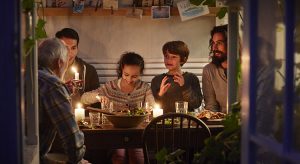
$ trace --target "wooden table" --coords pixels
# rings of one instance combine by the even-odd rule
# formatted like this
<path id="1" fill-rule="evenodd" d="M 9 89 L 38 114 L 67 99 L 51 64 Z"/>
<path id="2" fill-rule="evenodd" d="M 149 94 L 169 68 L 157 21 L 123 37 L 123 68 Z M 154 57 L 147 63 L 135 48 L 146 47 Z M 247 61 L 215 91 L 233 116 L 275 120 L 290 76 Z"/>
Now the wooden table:
<path id="1" fill-rule="evenodd" d="M 143 131 L 147 124 L 148 123 L 142 123 L 141 125 L 135 128 L 115 128 L 110 124 L 106 124 L 102 125 L 102 128 L 92 129 L 81 129 L 84 133 L 85 137 L 85 144 L 87 148 L 91 150 L 106 149 L 130 148 L 142 148 L 142 135 Z M 212 135 L 215 135 L 223 129 L 223 125 L 208 125 Z"/>
<path id="2" fill-rule="evenodd" d="M 142 134 L 144 129 L 147 125 L 147 123 L 141 123 L 138 127 L 134 128 L 116 128 L 112 126 L 114 125 L 108 124 L 103 124 L 101 128 L 93 129 L 89 129 L 81 128 L 85 136 L 85 144 L 87 149 L 85 158 L 93 163 L 109 163 L 108 155 L 107 155 L 110 150 L 122 148 L 142 148 Z M 216 135 L 218 133 L 223 130 L 223 125 L 208 125 L 212 135 Z"/>

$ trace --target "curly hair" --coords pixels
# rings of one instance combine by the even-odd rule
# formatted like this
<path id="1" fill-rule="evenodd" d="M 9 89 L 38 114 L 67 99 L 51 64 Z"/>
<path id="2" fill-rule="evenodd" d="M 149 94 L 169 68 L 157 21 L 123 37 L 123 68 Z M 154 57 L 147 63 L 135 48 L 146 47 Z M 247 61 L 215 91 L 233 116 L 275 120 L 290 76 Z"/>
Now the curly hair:
<path id="1" fill-rule="evenodd" d="M 126 52 L 122 54 L 120 60 L 118 62 L 118 68 L 117 70 L 118 78 L 122 77 L 122 72 L 125 65 L 135 65 L 140 67 L 140 72 L 142 75 L 144 68 L 144 60 L 142 56 L 134 52 Z"/>
<path id="2" fill-rule="evenodd" d="M 225 45 L 227 46 L 227 38 L 228 34 L 227 36 L 228 30 L 228 25 L 224 25 L 220 26 L 216 26 L 212 29 L 210 33 L 211 37 L 209 41 L 209 48 L 211 51 L 212 47 L 212 39 L 214 35 L 214 34 L 219 33 L 221 33 L 224 38 Z"/>

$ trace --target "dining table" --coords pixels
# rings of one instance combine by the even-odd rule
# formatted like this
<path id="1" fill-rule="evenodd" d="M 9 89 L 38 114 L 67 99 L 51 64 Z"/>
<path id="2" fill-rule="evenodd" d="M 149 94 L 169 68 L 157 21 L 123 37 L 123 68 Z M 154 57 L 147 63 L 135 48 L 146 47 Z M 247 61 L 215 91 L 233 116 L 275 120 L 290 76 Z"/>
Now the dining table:
<path id="1" fill-rule="evenodd" d="M 143 122 L 136 127 L 132 128 L 117 128 L 107 121 L 106 123 L 94 128 L 81 127 L 85 137 L 86 153 L 86 158 L 94 163 L 105 163 L 99 156 L 106 152 L 105 150 L 119 149 L 124 148 L 124 149 L 131 148 L 143 148 L 142 135 L 145 128 L 148 124 L 147 122 Z M 224 127 L 221 123 L 221 121 L 206 121 L 207 125 L 211 132 L 212 136 L 217 134 L 222 131 Z"/>

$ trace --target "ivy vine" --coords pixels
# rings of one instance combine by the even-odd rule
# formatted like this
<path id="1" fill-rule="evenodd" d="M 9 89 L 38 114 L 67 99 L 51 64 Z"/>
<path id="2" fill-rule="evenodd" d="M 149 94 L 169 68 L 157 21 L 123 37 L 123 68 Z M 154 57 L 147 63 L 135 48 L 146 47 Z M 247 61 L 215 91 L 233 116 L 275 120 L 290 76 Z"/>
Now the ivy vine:
<path id="1" fill-rule="evenodd" d="M 40 39 L 46 38 L 47 36 L 46 32 L 44 26 L 45 28 L 46 21 L 42 18 L 38 18 L 36 25 L 34 25 L 35 31 L 35 35 L 33 36 L 30 34 L 26 34 L 26 36 L 23 41 L 23 51 L 24 57 L 28 56 L 32 51 L 34 47 L 36 41 Z M 35 3 L 37 3 L 33 0 L 23 0 L 22 3 L 22 7 L 23 13 L 27 16 L 33 13 L 35 9 Z M 44 5 L 42 4 L 41 4 L 42 6 Z"/>

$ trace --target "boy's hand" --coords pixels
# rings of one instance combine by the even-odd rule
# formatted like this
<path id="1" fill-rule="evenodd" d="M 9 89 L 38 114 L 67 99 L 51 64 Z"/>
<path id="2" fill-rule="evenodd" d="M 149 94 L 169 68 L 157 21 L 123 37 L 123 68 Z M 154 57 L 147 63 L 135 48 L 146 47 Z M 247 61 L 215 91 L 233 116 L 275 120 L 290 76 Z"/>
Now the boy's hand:
<path id="1" fill-rule="evenodd" d="M 184 78 L 182 74 L 178 72 L 177 71 L 174 75 L 174 82 L 178 83 L 180 87 L 181 86 L 182 87 L 185 83 L 185 82 Z"/>
<path id="2" fill-rule="evenodd" d="M 158 94 L 159 96 L 163 96 L 167 91 L 170 87 L 171 85 L 171 84 L 167 82 L 168 78 L 166 75 L 162 80 L 160 87 L 160 90 Z"/>

